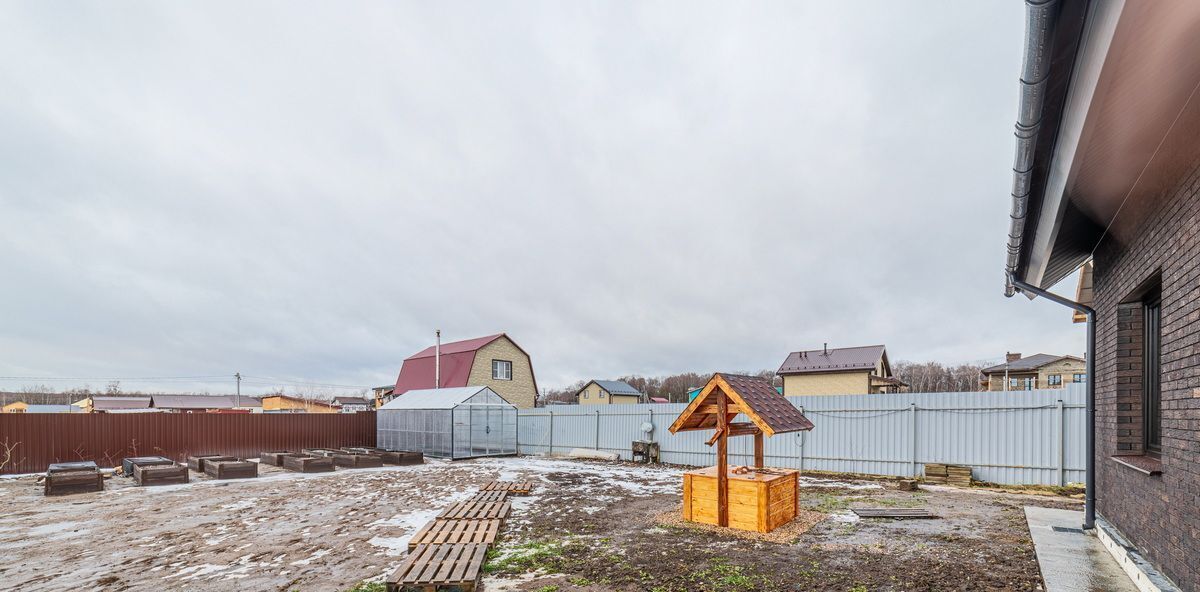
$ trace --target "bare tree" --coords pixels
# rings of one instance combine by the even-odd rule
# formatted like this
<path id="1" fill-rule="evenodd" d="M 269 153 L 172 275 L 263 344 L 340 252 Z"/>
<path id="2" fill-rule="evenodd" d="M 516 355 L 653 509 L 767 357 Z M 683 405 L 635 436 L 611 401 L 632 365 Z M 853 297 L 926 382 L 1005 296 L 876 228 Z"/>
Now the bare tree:
<path id="1" fill-rule="evenodd" d="M 15 450 L 21 446 L 21 442 L 10 442 L 10 439 L 6 437 L 0 444 L 0 473 L 4 473 L 5 469 L 18 466 L 24 461 L 24 457 L 17 459 L 15 456 Z"/>
<path id="2" fill-rule="evenodd" d="M 936 362 L 921 363 L 906 361 L 900 361 L 893 364 L 893 371 L 896 376 L 909 385 L 909 392 L 972 392 L 980 390 L 980 379 L 982 367 L 976 364 L 960 364 L 952 366 Z"/>

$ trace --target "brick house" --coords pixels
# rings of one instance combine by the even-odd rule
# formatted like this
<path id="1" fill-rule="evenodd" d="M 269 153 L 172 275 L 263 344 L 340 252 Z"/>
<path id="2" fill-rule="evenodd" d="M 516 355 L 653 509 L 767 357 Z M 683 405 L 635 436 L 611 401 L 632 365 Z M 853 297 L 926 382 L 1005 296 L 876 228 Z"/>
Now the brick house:
<path id="1" fill-rule="evenodd" d="M 440 388 L 472 386 L 487 386 L 517 408 L 533 408 L 536 402 L 537 388 L 530 357 L 519 345 L 504 333 L 440 344 Z M 435 377 L 438 365 L 435 361 L 437 347 L 431 345 L 405 359 L 393 390 L 392 397 L 399 397 L 410 390 L 435 388 Z"/>
<path id="2" fill-rule="evenodd" d="M 1034 295 L 1093 314 L 1094 446 L 1091 456 L 1093 487 L 1087 498 L 1098 515 L 1095 532 L 1132 575 L 1144 582 L 1174 583 L 1184 590 L 1200 590 L 1200 572 L 1194 565 L 1200 554 L 1200 140 L 1200 2 L 1027 2 L 1028 24 L 1017 130 L 1017 152 L 1007 255 L 1007 294 Z M 1090 260 L 1092 267 L 1077 296 L 1085 307 L 1045 292 Z"/>
<path id="3" fill-rule="evenodd" d="M 1067 355 L 1038 354 L 1022 357 L 1020 353 L 1007 353 L 1005 362 L 981 370 L 981 381 L 982 391 L 1010 391 L 1063 388 L 1066 384 L 1086 382 L 1086 366 L 1083 358 Z"/>

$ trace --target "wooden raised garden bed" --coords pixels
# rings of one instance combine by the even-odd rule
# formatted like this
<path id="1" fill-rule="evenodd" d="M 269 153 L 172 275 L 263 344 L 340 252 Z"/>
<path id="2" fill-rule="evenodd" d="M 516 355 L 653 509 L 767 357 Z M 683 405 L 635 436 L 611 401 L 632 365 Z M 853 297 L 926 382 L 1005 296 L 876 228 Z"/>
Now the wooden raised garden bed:
<path id="1" fill-rule="evenodd" d="M 155 465 L 134 464 L 132 476 L 137 486 L 147 486 L 181 484 L 189 482 L 189 471 L 187 465 L 171 463 L 170 465 Z"/>
<path id="2" fill-rule="evenodd" d="M 283 457 L 296 454 L 296 453 L 289 451 L 264 451 L 259 454 L 260 463 L 279 467 L 283 467 Z"/>
<path id="3" fill-rule="evenodd" d="M 303 455 L 321 457 L 331 457 L 336 454 L 340 454 L 342 452 L 336 450 L 317 448 L 304 448 L 301 452 Z"/>
<path id="4" fill-rule="evenodd" d="M 53 463 L 48 465 L 47 474 L 66 472 L 70 472 L 84 470 L 99 470 L 94 461 L 75 461 L 71 462 Z"/>
<path id="5" fill-rule="evenodd" d="M 257 477 L 257 470 L 258 464 L 252 461 L 240 460 L 224 460 L 206 459 L 204 463 L 204 472 L 208 475 L 216 479 L 224 479 L 247 478 Z"/>
<path id="6" fill-rule="evenodd" d="M 350 468 L 368 468 L 381 467 L 383 463 L 379 456 L 364 454 L 337 453 L 332 456 L 334 464 L 341 467 Z"/>
<path id="7" fill-rule="evenodd" d="M 319 457 L 300 455 L 285 455 L 282 461 L 282 467 L 288 470 L 306 473 L 333 472 L 335 469 L 332 458 L 326 457 Z"/>
<path id="8" fill-rule="evenodd" d="M 44 493 L 47 496 L 63 495 L 77 493 L 98 492 L 104 490 L 103 477 L 97 468 L 90 469 L 64 470 L 48 470 L 45 480 Z"/>
<path id="9" fill-rule="evenodd" d="M 232 456 L 214 455 L 200 455 L 196 456 L 189 456 L 187 460 L 188 468 L 193 471 L 201 472 L 205 472 L 205 465 L 206 461 L 226 461 L 237 460 L 237 458 Z"/>
<path id="10" fill-rule="evenodd" d="M 135 465 L 150 466 L 170 466 L 175 464 L 173 460 L 160 456 L 149 456 L 147 457 L 128 457 L 123 459 L 122 464 L 122 475 L 133 477 L 134 469 Z"/>
<path id="11" fill-rule="evenodd" d="M 404 466 L 407 465 L 416 465 L 423 464 L 423 455 L 421 452 L 407 451 L 389 451 L 377 448 L 347 447 L 340 449 L 344 452 L 356 454 L 366 454 L 378 456 L 382 459 L 383 464 Z"/>

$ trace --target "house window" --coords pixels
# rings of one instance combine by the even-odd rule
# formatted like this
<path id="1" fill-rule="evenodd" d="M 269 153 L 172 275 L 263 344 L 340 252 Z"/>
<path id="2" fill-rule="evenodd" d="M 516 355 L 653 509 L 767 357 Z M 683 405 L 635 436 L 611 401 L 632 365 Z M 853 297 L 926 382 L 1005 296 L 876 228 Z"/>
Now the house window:
<path id="1" fill-rule="evenodd" d="M 599 398 L 605 398 L 605 391 L 601 390 L 600 392 L 599 390 Z"/>
<path id="2" fill-rule="evenodd" d="M 512 362 L 503 360 L 492 360 L 492 378 L 496 380 L 512 380 Z"/>
<path id="3" fill-rule="evenodd" d="M 1085 382 L 1086 374 L 1080 373 L 1074 373 L 1073 376 L 1073 382 L 1077 383 L 1081 383 Z"/>
<path id="4" fill-rule="evenodd" d="M 1058 374 L 1053 374 L 1048 376 L 1048 385 L 1054 387 L 1062 385 L 1062 376 Z"/>
<path id="5" fill-rule="evenodd" d="M 1035 380 L 1033 377 L 1010 377 L 1009 382 L 1009 390 L 1031 390 L 1034 388 Z"/>
<path id="6" fill-rule="evenodd" d="M 1143 434 L 1145 451 L 1156 454 L 1161 451 L 1161 299 L 1159 290 L 1154 289 L 1143 300 Z"/>

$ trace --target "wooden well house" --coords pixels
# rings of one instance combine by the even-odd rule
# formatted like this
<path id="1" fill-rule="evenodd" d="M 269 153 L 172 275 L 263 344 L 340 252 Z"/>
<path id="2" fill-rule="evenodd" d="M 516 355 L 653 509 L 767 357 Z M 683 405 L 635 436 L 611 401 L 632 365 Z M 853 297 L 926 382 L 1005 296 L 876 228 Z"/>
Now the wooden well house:
<path id="1" fill-rule="evenodd" d="M 799 503 L 798 470 L 766 468 L 764 464 L 765 437 L 783 433 L 812 430 L 814 425 L 764 378 L 716 373 L 669 428 L 670 432 L 709 430 L 714 432 L 707 444 L 717 446 L 717 466 L 685 472 L 683 484 L 683 516 L 685 520 L 760 532 L 769 532 L 795 518 Z M 751 435 L 754 439 L 754 467 L 730 467 L 728 461 L 728 437 Z M 750 421 L 733 421 L 742 414 Z"/>

